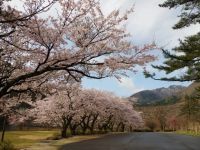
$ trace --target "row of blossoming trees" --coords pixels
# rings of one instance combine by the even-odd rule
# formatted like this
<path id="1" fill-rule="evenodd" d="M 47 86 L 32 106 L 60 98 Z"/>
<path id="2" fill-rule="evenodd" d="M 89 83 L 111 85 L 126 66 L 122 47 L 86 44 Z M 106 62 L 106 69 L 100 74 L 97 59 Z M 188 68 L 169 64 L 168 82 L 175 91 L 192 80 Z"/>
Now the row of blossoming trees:
<path id="1" fill-rule="evenodd" d="M 117 132 L 132 131 L 135 129 L 143 126 L 143 121 L 141 115 L 133 109 L 132 103 L 114 95 L 114 94 L 108 92 L 91 89 L 85 89 L 81 88 L 76 84 L 70 84 L 63 90 L 55 93 L 51 96 L 49 96 L 41 100 L 37 100 L 36 102 L 29 102 L 29 109 L 25 109 L 19 108 L 14 111 L 10 111 L 8 118 L 9 122 L 14 125 L 25 124 L 28 122 L 32 125 L 47 128 L 57 128 L 61 129 L 61 137 L 67 137 L 67 130 L 71 130 L 70 131 L 72 135 L 89 133 L 91 134 L 96 133 L 113 132 L 113 131 Z M 13 107 L 13 103 L 11 103 L 10 107 Z"/>
<path id="2" fill-rule="evenodd" d="M 0 111 L 3 111 L 4 124 L 6 119 L 13 110 L 14 107 L 10 107 L 10 103 L 18 104 L 22 99 L 26 101 L 30 97 L 36 100 L 39 94 L 42 98 L 50 96 L 46 105 L 52 103 L 53 108 L 55 103 L 65 95 L 64 93 L 58 95 L 54 95 L 59 89 L 54 84 L 67 83 L 74 79 L 77 82 L 81 82 L 82 78 L 85 77 L 96 79 L 100 79 L 108 77 L 114 77 L 118 78 L 123 75 L 126 75 L 127 71 L 136 72 L 135 66 L 143 66 L 148 63 L 155 60 L 155 57 L 151 55 L 150 51 L 155 48 L 154 44 L 150 44 L 142 46 L 135 46 L 130 40 L 130 35 L 124 27 L 126 21 L 129 15 L 133 12 L 132 8 L 121 15 L 117 9 L 106 15 L 101 10 L 100 2 L 96 0 L 23 0 L 18 4 L 22 3 L 23 9 L 20 10 L 10 4 L 10 0 L 2 0 L 0 3 L 0 90 Z M 64 123 L 70 124 L 71 128 L 75 128 L 80 121 L 76 121 L 85 116 L 71 115 L 73 119 Z M 114 107 L 120 108 L 117 102 L 110 106 L 114 111 Z M 99 113 L 98 120 L 103 118 L 103 114 Z M 39 116 L 44 119 L 45 113 Z M 122 110 L 120 115 L 126 116 Z M 103 112 L 100 106 L 98 107 L 99 111 Z M 105 100 L 106 103 L 113 100 Z M 70 109 L 76 109 L 70 105 Z M 91 125 L 87 125 L 87 128 L 91 128 Z M 80 97 L 75 100 L 81 101 Z M 94 101 L 88 101 L 88 107 L 90 102 Z M 98 123 L 99 127 L 103 126 Z M 110 120 L 114 120 L 113 116 Z M 95 121 L 95 129 L 97 124 Z M 130 111 L 129 108 L 126 112 Z"/>
<path id="3" fill-rule="evenodd" d="M 35 123 L 48 127 L 60 127 L 62 132 L 62 137 L 66 137 L 66 130 L 70 129 L 72 135 L 74 135 L 78 132 L 85 134 L 88 130 L 92 135 L 96 131 L 104 132 L 109 131 L 131 131 L 136 128 L 142 126 L 142 119 L 139 113 L 133 110 L 132 104 L 111 94 L 111 93 L 94 90 L 84 90 L 76 87 L 72 88 L 68 89 L 68 90 L 58 93 L 43 100 L 37 101 L 35 105 L 35 109 L 33 109 L 31 114 L 34 119 L 35 117 Z"/>

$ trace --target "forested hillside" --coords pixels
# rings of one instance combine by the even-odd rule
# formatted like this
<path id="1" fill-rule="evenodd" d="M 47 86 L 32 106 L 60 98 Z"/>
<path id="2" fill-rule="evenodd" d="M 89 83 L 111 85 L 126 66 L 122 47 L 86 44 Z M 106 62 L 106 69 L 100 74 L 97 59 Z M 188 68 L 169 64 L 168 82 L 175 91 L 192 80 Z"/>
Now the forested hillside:
<path id="1" fill-rule="evenodd" d="M 142 112 L 143 119 L 145 120 L 146 127 L 152 130 L 181 130 L 179 129 L 186 130 L 184 129 L 198 131 L 199 129 L 199 112 L 198 107 L 199 109 L 199 104 L 198 100 L 194 99 L 194 95 L 197 96 L 199 95 L 195 95 L 196 91 L 200 85 L 200 83 L 196 82 L 194 82 L 187 87 L 183 87 L 181 91 L 180 89 L 177 93 L 175 91 L 171 90 L 171 99 L 172 98 L 174 93 L 176 93 L 175 97 L 173 98 L 178 97 L 177 101 L 173 101 L 166 103 L 166 100 L 160 99 L 159 101 L 159 95 L 161 95 L 162 91 L 165 97 L 170 91 L 170 87 L 165 89 L 163 88 L 157 89 L 150 91 L 144 91 L 134 94 L 134 96 L 138 96 L 139 97 L 138 101 L 133 101 L 133 96 L 132 96 L 128 99 L 132 100 L 137 110 Z M 148 96 L 144 99 L 141 99 L 146 96 Z M 157 98 L 156 101 L 152 98 Z M 172 87 L 176 87 L 177 86 L 172 86 L 171 88 L 172 90 Z M 151 96 L 154 94 L 155 97 Z M 166 91 L 166 95 L 164 92 Z"/>
<path id="2" fill-rule="evenodd" d="M 146 90 L 136 93 L 131 96 L 130 96 L 129 100 L 133 101 L 138 105 L 158 105 L 173 104 L 177 102 L 177 101 L 181 99 L 181 96 L 180 96 L 184 89 L 185 91 L 186 87 L 173 85 L 167 88 L 160 88 L 152 90 Z"/>

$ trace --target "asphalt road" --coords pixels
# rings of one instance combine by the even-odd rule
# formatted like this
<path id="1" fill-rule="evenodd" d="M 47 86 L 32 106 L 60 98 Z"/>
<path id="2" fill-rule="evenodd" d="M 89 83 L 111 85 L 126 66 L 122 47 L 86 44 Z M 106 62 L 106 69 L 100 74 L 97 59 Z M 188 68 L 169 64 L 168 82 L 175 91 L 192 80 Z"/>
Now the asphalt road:
<path id="1" fill-rule="evenodd" d="M 71 144 L 64 145 L 61 150 L 200 150 L 200 137 L 196 137 L 180 135 L 175 134 L 171 133 L 127 133 L 125 134 L 120 134 L 108 135 L 102 138 L 85 141 L 80 142 Z"/>

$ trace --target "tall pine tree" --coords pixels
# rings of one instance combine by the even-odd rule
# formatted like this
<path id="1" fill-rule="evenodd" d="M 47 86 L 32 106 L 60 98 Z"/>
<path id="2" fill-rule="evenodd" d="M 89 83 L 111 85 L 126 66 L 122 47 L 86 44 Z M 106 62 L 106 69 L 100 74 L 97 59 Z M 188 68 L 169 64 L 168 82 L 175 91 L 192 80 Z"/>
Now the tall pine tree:
<path id="1" fill-rule="evenodd" d="M 178 23 L 172 28 L 177 29 L 190 26 L 192 24 L 200 23 L 200 0 L 167 0 L 162 4 L 158 5 L 162 7 L 167 7 L 171 9 L 172 8 L 182 7 L 181 9 L 182 11 L 180 15 L 179 14 L 180 19 Z"/>
<path id="2" fill-rule="evenodd" d="M 163 65 L 158 66 L 154 66 L 152 67 L 162 71 L 163 71 L 167 74 L 173 73 L 174 72 L 178 70 L 183 70 L 184 72 L 182 75 L 178 76 L 169 77 L 157 78 L 154 76 L 157 74 L 150 74 L 149 72 L 145 71 L 145 73 L 144 73 L 146 77 L 150 77 L 156 80 L 175 81 L 200 81 L 200 32 L 195 35 L 188 37 L 186 37 L 184 41 L 180 40 L 179 42 L 180 42 L 179 46 L 173 48 L 171 52 L 168 51 L 163 49 L 163 53 L 166 59 L 163 64 Z M 172 8 L 182 7 L 179 22 L 172 28 L 177 29 L 181 29 L 181 28 L 190 26 L 192 24 L 200 24 L 200 0 L 168 0 L 159 6 L 163 7 L 167 7 Z"/>

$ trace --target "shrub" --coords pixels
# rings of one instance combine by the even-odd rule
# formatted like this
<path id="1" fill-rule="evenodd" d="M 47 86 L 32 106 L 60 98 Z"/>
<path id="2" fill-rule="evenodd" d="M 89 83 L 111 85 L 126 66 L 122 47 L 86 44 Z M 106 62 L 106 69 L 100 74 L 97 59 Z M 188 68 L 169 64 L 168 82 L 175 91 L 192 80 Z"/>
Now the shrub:
<path id="1" fill-rule="evenodd" d="M 13 147 L 15 146 L 9 141 L 3 141 L 5 142 L 0 142 L 0 150 L 17 150 Z"/>

